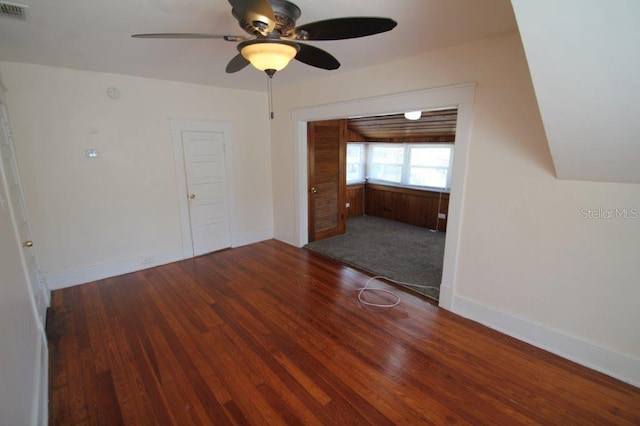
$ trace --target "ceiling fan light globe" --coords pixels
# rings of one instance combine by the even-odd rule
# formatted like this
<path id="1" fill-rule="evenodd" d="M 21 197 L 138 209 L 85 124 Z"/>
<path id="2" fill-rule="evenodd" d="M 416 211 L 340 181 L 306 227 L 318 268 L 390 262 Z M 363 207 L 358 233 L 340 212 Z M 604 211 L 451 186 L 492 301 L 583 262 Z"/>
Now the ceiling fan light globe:
<path id="1" fill-rule="evenodd" d="M 262 71 L 269 69 L 278 71 L 286 67 L 291 60 L 297 55 L 298 51 L 294 46 L 286 44 L 274 42 L 275 43 L 261 43 L 249 44 L 241 48 L 241 54 L 256 68 Z"/>

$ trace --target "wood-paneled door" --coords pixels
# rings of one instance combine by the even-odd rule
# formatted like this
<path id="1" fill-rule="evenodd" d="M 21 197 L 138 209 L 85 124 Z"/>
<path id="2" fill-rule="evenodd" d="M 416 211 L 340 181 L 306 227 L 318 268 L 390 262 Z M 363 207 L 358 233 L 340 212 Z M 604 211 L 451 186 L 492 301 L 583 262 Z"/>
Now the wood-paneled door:
<path id="1" fill-rule="evenodd" d="M 345 233 L 346 166 L 345 164 L 346 148 L 347 120 L 328 120 L 328 121 L 308 122 L 308 163 L 309 241 L 314 241 Z"/>

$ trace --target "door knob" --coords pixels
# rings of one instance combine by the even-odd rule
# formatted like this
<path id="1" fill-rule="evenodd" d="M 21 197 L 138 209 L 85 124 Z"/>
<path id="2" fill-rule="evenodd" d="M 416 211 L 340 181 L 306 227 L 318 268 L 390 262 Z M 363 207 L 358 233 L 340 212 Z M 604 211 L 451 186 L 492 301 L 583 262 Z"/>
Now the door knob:
<path id="1" fill-rule="evenodd" d="M 192 193 L 190 195 L 189 193 L 189 198 L 191 199 L 195 199 L 196 197 L 196 195 Z"/>
<path id="2" fill-rule="evenodd" d="M 311 192 L 315 194 L 317 193 L 317 189 L 314 187 L 312 187 L 311 190 Z"/>
<path id="3" fill-rule="evenodd" d="M 31 247 L 33 246 L 33 242 L 29 240 L 28 240 L 24 242 L 23 242 L 22 246 L 25 247 Z"/>

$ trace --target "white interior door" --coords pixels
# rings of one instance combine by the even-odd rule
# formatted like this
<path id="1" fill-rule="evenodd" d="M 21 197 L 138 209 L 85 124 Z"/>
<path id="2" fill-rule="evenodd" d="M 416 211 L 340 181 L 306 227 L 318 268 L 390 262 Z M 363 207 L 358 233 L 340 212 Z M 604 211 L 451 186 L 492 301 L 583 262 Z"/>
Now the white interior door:
<path id="1" fill-rule="evenodd" d="M 196 256 L 229 247 L 231 246 L 231 238 L 229 214 L 229 206 L 227 190 L 227 174 L 225 156 L 224 132 L 192 131 L 182 131 L 182 140 L 185 172 L 189 207 L 190 230 L 193 248 L 193 255 Z"/>
<path id="2" fill-rule="evenodd" d="M 7 203 L 12 213 L 17 231 L 19 240 L 24 248 L 22 257 L 25 273 L 28 278 L 31 291 L 41 326 L 44 327 L 46 316 L 46 310 L 49 304 L 49 292 L 41 277 L 40 270 L 28 217 L 14 152 L 13 141 L 5 106 L 0 103 L 0 156 L 2 160 L 2 167 L 8 189 L 8 198 Z"/>

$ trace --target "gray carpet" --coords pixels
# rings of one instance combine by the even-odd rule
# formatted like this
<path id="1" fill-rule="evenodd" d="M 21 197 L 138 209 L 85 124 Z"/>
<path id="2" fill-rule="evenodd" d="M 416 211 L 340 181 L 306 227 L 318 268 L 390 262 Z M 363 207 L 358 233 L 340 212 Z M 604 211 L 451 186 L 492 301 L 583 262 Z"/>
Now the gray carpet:
<path id="1" fill-rule="evenodd" d="M 397 281 L 415 284 L 439 287 L 441 282 L 445 239 L 445 232 L 433 232 L 427 229 L 404 223 L 371 216 L 362 216 L 347 220 L 345 234 L 310 243 L 305 247 L 366 271 L 372 274 L 384 276 Z M 407 287 L 437 300 L 439 290 Z"/>

